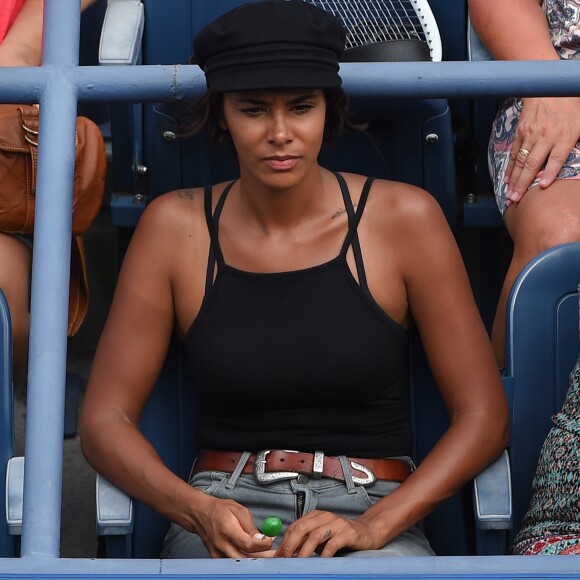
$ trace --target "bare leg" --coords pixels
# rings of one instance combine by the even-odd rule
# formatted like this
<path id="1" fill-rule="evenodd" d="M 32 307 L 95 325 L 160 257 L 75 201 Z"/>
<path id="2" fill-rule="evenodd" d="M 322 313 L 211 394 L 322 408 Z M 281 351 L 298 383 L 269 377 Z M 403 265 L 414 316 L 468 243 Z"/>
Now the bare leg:
<path id="1" fill-rule="evenodd" d="M 514 250 L 511 262 L 506 275 L 499 300 L 492 331 L 492 343 L 499 366 L 505 365 L 505 321 L 507 302 L 512 286 L 518 274 L 529 261 L 546 249 L 564 243 L 580 241 L 580 180 L 560 180 L 545 190 L 535 187 L 529 190 L 521 201 L 510 206 L 505 214 L 505 222 L 514 244 Z"/>
<path id="2" fill-rule="evenodd" d="M 31 251 L 24 242 L 13 236 L 0 233 L 0 286 L 7 300 L 11 314 L 13 335 L 13 354 L 14 376 L 16 380 L 24 370 L 26 365 L 28 350 L 29 326 L 29 304 L 31 261 Z"/>

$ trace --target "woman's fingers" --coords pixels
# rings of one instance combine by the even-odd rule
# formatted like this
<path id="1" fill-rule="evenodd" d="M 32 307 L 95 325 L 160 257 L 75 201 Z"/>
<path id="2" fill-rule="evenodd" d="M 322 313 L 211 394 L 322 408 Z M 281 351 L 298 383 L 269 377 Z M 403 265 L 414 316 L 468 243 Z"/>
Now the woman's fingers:
<path id="1" fill-rule="evenodd" d="M 505 180 L 508 185 L 507 200 L 515 202 L 520 200 L 534 181 L 539 177 L 541 187 L 548 187 L 556 178 L 566 161 L 569 154 L 580 138 L 580 100 L 576 97 L 538 98 L 524 99 L 522 109 L 505 174 Z"/>
<path id="2" fill-rule="evenodd" d="M 246 555 L 246 557 L 255 558 L 274 558 L 276 554 L 276 550 L 272 549 L 268 550 L 267 550 L 259 552 L 250 553 Z"/>
<path id="3" fill-rule="evenodd" d="M 346 547 L 354 549 L 367 549 L 369 541 L 362 527 L 355 522 L 335 515 L 329 512 L 313 511 L 293 523 L 288 529 L 276 553 L 276 557 L 310 557 L 315 551 L 323 557 L 332 557 L 340 550 Z"/>
<path id="4" fill-rule="evenodd" d="M 309 549 L 311 550 L 307 556 L 311 555 L 322 539 L 317 543 L 313 536 L 311 539 L 309 535 L 322 526 L 328 527 L 333 518 L 329 512 L 321 512 L 316 510 L 309 513 L 290 525 L 287 530 L 276 552 L 276 557 L 296 557 L 301 550 L 302 550 L 301 556 L 304 557 L 305 552 Z M 324 535 L 324 529 L 321 534 Z M 305 550 L 302 549 L 306 546 Z"/>
<path id="5" fill-rule="evenodd" d="M 204 539 L 204 543 L 213 557 L 243 558 L 250 557 L 262 557 L 253 555 L 271 550 L 273 540 L 259 532 L 253 520 L 251 513 L 244 507 L 230 500 L 214 499 L 212 507 L 203 519 L 198 524 L 198 531 Z"/>
<path id="6" fill-rule="evenodd" d="M 536 179 L 540 179 L 539 185 L 543 188 L 550 186 L 555 180 L 563 167 L 575 143 L 562 142 L 552 145 L 540 143 L 520 148 L 514 156 L 514 163 L 508 183 L 507 199 L 513 202 L 520 201 L 528 189 Z"/>
<path id="7" fill-rule="evenodd" d="M 576 145 L 576 141 L 571 144 L 563 142 L 557 144 L 552 150 L 544 169 L 540 173 L 540 187 L 545 188 L 552 184 L 555 180 L 568 158 L 572 149 Z"/>
<path id="8" fill-rule="evenodd" d="M 509 186 L 506 198 L 513 202 L 519 201 L 536 178 L 550 152 L 549 145 L 541 143 L 537 143 L 534 145 L 526 145 L 519 148 L 515 153 L 515 158 L 514 165 L 509 182 Z"/>

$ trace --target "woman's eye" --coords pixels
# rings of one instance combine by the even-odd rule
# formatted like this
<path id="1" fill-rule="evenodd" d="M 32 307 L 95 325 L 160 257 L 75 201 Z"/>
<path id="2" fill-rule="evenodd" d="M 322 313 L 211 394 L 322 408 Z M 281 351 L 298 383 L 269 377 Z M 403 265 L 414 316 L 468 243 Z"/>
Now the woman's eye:
<path id="1" fill-rule="evenodd" d="M 261 107 L 249 107 L 251 108 L 247 108 L 240 110 L 245 114 L 246 114 L 250 116 L 256 116 L 264 112 L 264 109 Z"/>
<path id="2" fill-rule="evenodd" d="M 300 103 L 294 107 L 294 111 L 299 114 L 302 114 L 307 112 L 313 109 L 314 107 L 315 106 L 309 103 Z"/>

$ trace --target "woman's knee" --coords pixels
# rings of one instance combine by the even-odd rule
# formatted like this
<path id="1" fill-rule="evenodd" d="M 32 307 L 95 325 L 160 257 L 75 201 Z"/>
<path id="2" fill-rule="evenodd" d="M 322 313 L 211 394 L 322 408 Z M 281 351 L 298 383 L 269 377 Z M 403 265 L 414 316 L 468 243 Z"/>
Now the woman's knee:
<path id="1" fill-rule="evenodd" d="M 24 368 L 27 357 L 30 318 L 29 311 L 31 252 L 30 248 L 22 241 L 16 237 L 5 234 L 0 234 L 0 288 L 4 294 L 9 308 L 12 322 L 13 354 L 14 374 L 18 377 Z"/>
<path id="2" fill-rule="evenodd" d="M 25 244 L 17 238 L 13 236 L 5 234 L 0 234 L 0 287 L 4 293 L 11 310 L 21 311 L 25 310 L 28 312 L 30 286 L 31 250 Z"/>

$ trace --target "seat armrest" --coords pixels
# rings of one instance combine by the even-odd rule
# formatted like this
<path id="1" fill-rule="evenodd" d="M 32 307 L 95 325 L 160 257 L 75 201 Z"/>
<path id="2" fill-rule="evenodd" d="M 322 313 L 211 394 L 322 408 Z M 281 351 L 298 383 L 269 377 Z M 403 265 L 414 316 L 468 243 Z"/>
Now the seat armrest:
<path id="1" fill-rule="evenodd" d="M 21 535 L 22 529 L 23 505 L 24 473 L 24 457 L 11 457 L 8 462 L 6 474 L 6 495 L 5 499 L 6 515 L 6 519 L 9 535 Z"/>
<path id="2" fill-rule="evenodd" d="M 109 0 L 104 18 L 99 47 L 99 65 L 135 65 L 139 56 L 144 24 L 144 7 L 140 0 Z"/>
<path id="3" fill-rule="evenodd" d="M 476 522 L 476 528 L 484 530 L 497 530 L 512 529 L 512 494 L 509 456 L 506 450 L 491 464 L 482 472 L 474 478 L 474 503 Z"/>
<path id="4" fill-rule="evenodd" d="M 97 512 L 96 516 L 97 534 L 102 536 L 119 535 L 127 535 L 132 534 L 134 522 L 133 517 L 133 504 L 131 498 L 101 475 L 97 473 L 96 484 L 96 508 Z"/>

